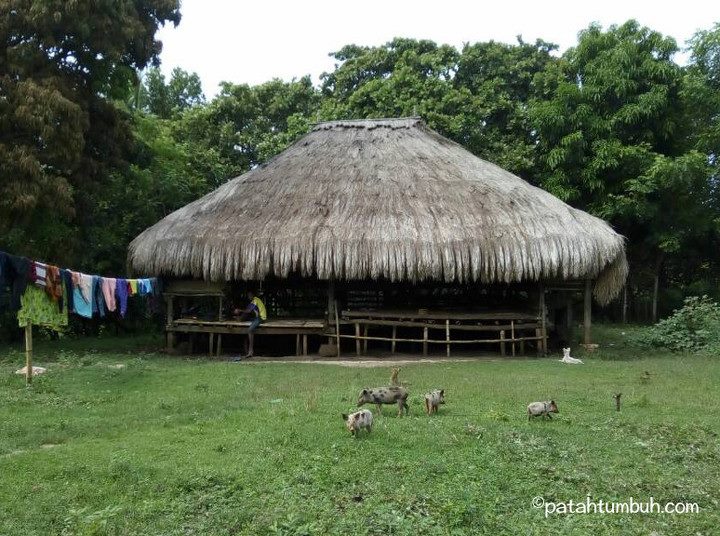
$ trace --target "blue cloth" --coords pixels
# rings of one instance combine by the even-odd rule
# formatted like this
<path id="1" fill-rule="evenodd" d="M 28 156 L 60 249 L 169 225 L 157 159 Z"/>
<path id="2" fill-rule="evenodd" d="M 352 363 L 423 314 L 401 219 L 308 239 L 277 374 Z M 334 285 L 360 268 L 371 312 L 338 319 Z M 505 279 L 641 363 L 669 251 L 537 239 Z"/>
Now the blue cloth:
<path id="1" fill-rule="evenodd" d="M 127 309 L 128 293 L 128 283 L 126 279 L 118 278 L 116 281 L 116 295 L 118 303 L 118 308 L 120 312 L 121 318 L 125 316 Z"/>
<path id="2" fill-rule="evenodd" d="M 92 301 L 87 301 L 83 295 L 78 285 L 73 288 L 73 308 L 74 312 L 80 316 L 87 318 L 92 318 L 93 314 Z"/>
<path id="3" fill-rule="evenodd" d="M 72 282 L 72 276 L 69 270 L 65 269 L 60 269 L 60 275 L 63 286 L 64 284 L 65 291 L 64 295 L 66 303 L 66 307 L 69 312 L 74 310 L 74 296 Z M 63 298 L 61 298 L 59 302 L 60 309 L 63 310 Z"/>
<path id="4" fill-rule="evenodd" d="M 92 296 L 91 300 L 92 312 L 99 314 L 100 318 L 105 316 L 105 304 L 104 297 L 102 291 L 102 278 L 98 276 L 93 276 L 92 287 Z"/>

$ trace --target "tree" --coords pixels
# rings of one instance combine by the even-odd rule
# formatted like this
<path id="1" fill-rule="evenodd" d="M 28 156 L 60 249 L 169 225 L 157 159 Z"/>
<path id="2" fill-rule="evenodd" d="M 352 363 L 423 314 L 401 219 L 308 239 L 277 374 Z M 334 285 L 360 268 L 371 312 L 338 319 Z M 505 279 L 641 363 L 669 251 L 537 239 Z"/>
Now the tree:
<path id="1" fill-rule="evenodd" d="M 668 256 L 680 253 L 683 244 L 692 237 L 706 233 L 712 227 L 713 215 L 707 208 L 709 171 L 707 157 L 693 148 L 687 101 L 683 97 L 683 70 L 671 59 L 678 49 L 675 41 L 632 21 L 604 30 L 596 24 L 580 33 L 578 45 L 565 54 L 557 72 L 548 71 L 542 85 L 554 89 L 549 99 L 533 103 L 532 114 L 538 138 L 537 149 L 544 167 L 542 182 L 544 187 L 564 200 L 609 220 L 628 238 L 631 261 L 640 266 L 651 266 L 654 280 L 654 312 L 656 317 L 658 289 L 661 269 Z"/>
<path id="2" fill-rule="evenodd" d="M 161 45 L 154 37 L 157 27 L 167 22 L 179 23 L 179 2 L 175 0 L 120 0 L 112 2 L 49 0 L 42 2 L 27 0 L 0 0 L 0 136 L 0 246 L 19 253 L 67 261 L 73 256 L 76 240 L 66 240 L 72 228 L 82 225 L 82 217 L 86 212 L 90 192 L 100 188 L 110 169 L 123 163 L 132 143 L 127 115 L 114 106 L 112 99 L 125 97 L 138 69 L 157 63 Z"/>
<path id="3" fill-rule="evenodd" d="M 143 77 L 142 83 L 139 87 L 138 105 L 144 110 L 156 115 L 161 118 L 167 119 L 187 109 L 204 103 L 205 99 L 200 79 L 196 73 L 189 73 L 178 67 L 174 68 L 171 74 L 170 81 L 166 84 L 165 79 L 159 68 L 154 67 L 147 70 Z"/>
<path id="4" fill-rule="evenodd" d="M 551 54 L 556 46 L 540 40 L 529 45 L 518 38 L 517 46 L 491 42 L 466 45 L 461 52 L 450 46 L 423 40 L 395 39 L 380 47 L 364 47 L 348 45 L 332 55 L 339 61 L 333 72 L 322 74 L 324 100 L 321 115 L 326 118 L 362 118 L 421 115 L 431 127 L 461 144 L 477 155 L 494 162 L 530 180 L 534 180 L 535 152 L 528 110 L 528 101 L 537 96 L 534 79 L 557 61 Z"/>
<path id="5" fill-rule="evenodd" d="M 223 177 L 213 177 L 217 185 L 267 160 L 284 149 L 298 137 L 307 132 L 312 122 L 316 120 L 320 97 L 309 76 L 288 82 L 273 80 L 257 86 L 242 84 L 223 83 L 220 94 L 210 103 L 187 110 L 174 124 L 175 139 L 191 141 L 197 149 L 216 151 L 229 174 Z"/>

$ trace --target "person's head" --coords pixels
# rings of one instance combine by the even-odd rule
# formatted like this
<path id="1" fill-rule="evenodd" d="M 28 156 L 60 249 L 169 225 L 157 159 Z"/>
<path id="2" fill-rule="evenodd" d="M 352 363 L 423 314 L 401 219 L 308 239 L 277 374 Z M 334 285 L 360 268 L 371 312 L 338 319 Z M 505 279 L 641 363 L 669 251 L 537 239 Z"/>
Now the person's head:
<path id="1" fill-rule="evenodd" d="M 250 289 L 246 292 L 247 299 L 251 300 L 255 297 L 255 293 L 254 290 Z"/>

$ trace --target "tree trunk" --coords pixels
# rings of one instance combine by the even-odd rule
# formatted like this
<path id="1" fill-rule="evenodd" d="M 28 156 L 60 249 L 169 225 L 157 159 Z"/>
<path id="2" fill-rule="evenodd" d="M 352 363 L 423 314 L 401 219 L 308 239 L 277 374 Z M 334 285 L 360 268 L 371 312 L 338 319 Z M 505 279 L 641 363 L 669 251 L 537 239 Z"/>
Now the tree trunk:
<path id="1" fill-rule="evenodd" d="M 627 325 L 628 307 L 628 294 L 627 283 L 623 288 L 622 311 L 622 323 Z"/>
<path id="2" fill-rule="evenodd" d="M 658 319 L 658 304 L 659 282 L 662 265 L 664 258 L 664 254 L 660 253 L 656 261 L 654 278 L 653 287 L 652 310 L 652 324 L 656 323 Z"/>

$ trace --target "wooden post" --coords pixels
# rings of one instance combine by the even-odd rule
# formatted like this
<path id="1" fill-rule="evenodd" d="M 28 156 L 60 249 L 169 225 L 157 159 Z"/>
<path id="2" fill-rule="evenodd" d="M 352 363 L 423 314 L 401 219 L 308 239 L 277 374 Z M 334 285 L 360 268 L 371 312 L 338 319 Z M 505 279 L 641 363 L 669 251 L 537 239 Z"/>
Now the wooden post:
<path id="1" fill-rule="evenodd" d="M 592 284 L 591 280 L 586 280 L 584 294 L 584 309 L 583 328 L 584 334 L 583 338 L 584 344 L 591 344 L 591 330 L 592 298 Z"/>
<path id="2" fill-rule="evenodd" d="M 516 350 L 515 335 L 514 324 L 514 320 L 511 320 L 511 334 L 512 344 L 511 342 L 512 356 L 515 357 L 516 355 Z"/>
<path id="3" fill-rule="evenodd" d="M 365 323 L 363 331 L 364 337 L 363 344 L 363 352 L 366 356 L 368 352 L 368 339 L 369 325 Z"/>
<path id="4" fill-rule="evenodd" d="M 541 349 L 542 355 L 545 355 L 547 352 L 547 329 L 545 293 L 544 286 L 541 282 L 539 290 L 540 291 L 539 302 L 539 309 L 541 325 Z"/>
<path id="5" fill-rule="evenodd" d="M 308 355 L 308 336 L 307 334 L 303 334 L 303 355 L 306 356 Z"/>
<path id="6" fill-rule="evenodd" d="M 505 330 L 500 330 L 500 346 L 501 356 L 505 356 L 506 355 L 506 351 L 505 334 Z"/>
<path id="7" fill-rule="evenodd" d="M 219 299 L 218 320 L 221 321 L 223 320 L 223 296 L 220 296 Z"/>
<path id="8" fill-rule="evenodd" d="M 334 312 L 336 332 L 337 357 L 340 357 L 341 353 L 341 341 L 340 332 L 339 317 L 337 303 L 335 300 L 334 305 Z"/>
<path id="9" fill-rule="evenodd" d="M 450 320 L 446 319 L 446 355 L 449 359 L 450 355 Z"/>
<path id="10" fill-rule="evenodd" d="M 394 354 L 396 350 L 396 336 L 397 326 L 393 325 L 392 330 L 392 332 L 391 353 Z"/>
<path id="11" fill-rule="evenodd" d="M 542 354 L 543 348 L 542 333 L 542 329 L 540 328 L 536 328 L 535 332 L 537 344 L 537 355 L 539 358 Z"/>
<path id="12" fill-rule="evenodd" d="M 211 332 L 210 334 L 209 332 L 209 355 L 213 357 L 214 351 L 214 344 L 215 334 Z"/>
<path id="13" fill-rule="evenodd" d="M 361 355 L 361 348 L 360 329 L 360 325 L 359 323 L 355 323 L 355 329 L 356 351 L 356 355 L 359 356 Z"/>
<path id="14" fill-rule="evenodd" d="M 301 354 L 301 345 L 300 341 L 301 341 L 300 333 L 297 333 L 296 336 L 296 356 L 300 356 Z"/>
<path id="15" fill-rule="evenodd" d="M 33 348 L 32 329 L 32 325 L 29 321 L 25 328 L 25 336 L 26 358 L 26 384 L 29 385 L 32 383 L 33 375 L 32 366 Z"/>
<path id="16" fill-rule="evenodd" d="M 221 355 L 222 345 L 222 333 L 219 333 L 217 339 L 216 351 L 216 355 L 219 357 Z"/>
<path id="17" fill-rule="evenodd" d="M 175 343 L 175 332 L 167 329 L 167 328 L 172 326 L 172 324 L 174 317 L 174 296 L 170 295 L 166 295 L 167 304 L 166 321 L 167 345 L 167 349 L 170 353 L 174 349 Z"/>
<path id="18" fill-rule="evenodd" d="M 328 323 L 331 323 L 336 315 L 334 312 L 337 309 L 335 297 L 335 283 L 334 278 L 331 277 L 328 281 Z"/>
<path id="19" fill-rule="evenodd" d="M 428 354 L 428 326 L 424 327 L 423 338 L 423 356 L 427 356 Z"/>
<path id="20" fill-rule="evenodd" d="M 621 397 L 621 393 L 618 393 L 612 396 L 615 400 L 616 406 L 616 411 L 619 412 L 621 411 L 621 403 L 620 399 Z"/>

